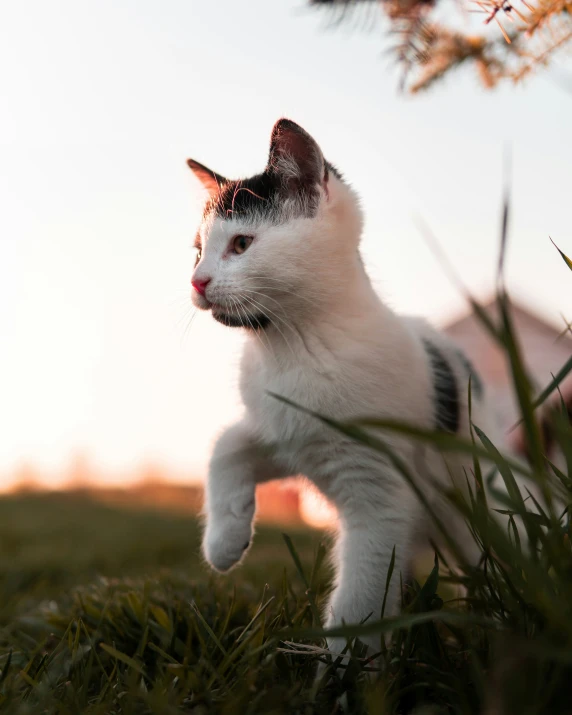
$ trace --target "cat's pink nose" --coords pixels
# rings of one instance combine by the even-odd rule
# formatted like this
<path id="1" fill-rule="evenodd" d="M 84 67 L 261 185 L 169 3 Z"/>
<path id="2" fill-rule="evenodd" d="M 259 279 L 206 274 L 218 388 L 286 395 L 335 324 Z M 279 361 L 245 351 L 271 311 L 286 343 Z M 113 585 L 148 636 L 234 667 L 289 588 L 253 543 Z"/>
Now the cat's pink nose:
<path id="1" fill-rule="evenodd" d="M 196 278 L 191 281 L 191 284 L 193 287 L 199 294 L 204 296 L 208 283 L 210 283 L 211 279 L 209 276 L 208 278 L 200 279 Z"/>

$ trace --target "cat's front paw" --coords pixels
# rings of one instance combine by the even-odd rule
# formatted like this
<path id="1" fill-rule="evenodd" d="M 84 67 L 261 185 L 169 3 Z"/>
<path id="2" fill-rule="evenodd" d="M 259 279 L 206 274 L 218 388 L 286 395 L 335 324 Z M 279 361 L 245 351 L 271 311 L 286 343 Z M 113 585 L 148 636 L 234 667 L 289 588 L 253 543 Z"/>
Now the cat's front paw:
<path id="1" fill-rule="evenodd" d="M 249 546 L 252 538 L 252 518 L 242 518 L 229 514 L 215 522 L 209 519 L 203 540 L 203 552 L 206 559 L 211 566 L 218 571 L 223 572 L 227 571 L 239 562 Z"/>

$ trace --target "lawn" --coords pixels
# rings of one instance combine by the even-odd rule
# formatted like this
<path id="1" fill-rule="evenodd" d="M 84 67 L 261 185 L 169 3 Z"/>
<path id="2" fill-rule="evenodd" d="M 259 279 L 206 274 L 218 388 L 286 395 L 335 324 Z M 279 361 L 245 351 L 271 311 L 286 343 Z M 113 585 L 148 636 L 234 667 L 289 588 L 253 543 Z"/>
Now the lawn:
<path id="1" fill-rule="evenodd" d="M 4 497 L 0 502 L 0 679 L 0 707 L 4 712 L 33 713 L 196 712 L 281 711 L 301 688 L 300 672 L 278 670 L 276 648 L 264 647 L 272 630 L 283 624 L 312 623 L 304 588 L 280 531 L 261 527 L 245 566 L 224 577 L 214 576 L 202 562 L 199 550 L 200 529 L 196 519 L 161 512 L 114 508 L 74 496 L 53 494 Z M 290 533 L 304 568 L 309 574 L 320 539 L 318 531 L 294 530 Z M 257 615 L 261 603 L 268 605 Z"/>
<path id="2" fill-rule="evenodd" d="M 290 634 L 319 627 L 319 613 L 330 576 L 325 547 L 329 540 L 320 532 L 302 528 L 290 529 L 286 539 L 279 529 L 259 528 L 245 564 L 224 577 L 216 575 L 202 563 L 199 550 L 200 528 L 196 519 L 159 511 L 115 508 L 73 494 L 8 496 L 0 499 L 0 711 L 13 713 L 292 713 L 327 713 L 339 711 L 343 703 L 354 712 L 388 712 L 412 705 L 419 699 L 407 694 L 417 669 L 403 662 L 398 676 L 370 690 L 364 687 L 363 662 L 357 661 L 333 681 L 315 682 L 318 653 L 297 653 L 298 648 L 288 645 Z M 432 633 L 433 625 L 419 627 L 414 639 L 397 647 L 412 651 Z M 435 606 L 433 587 L 419 600 L 421 610 Z M 296 642 L 321 645 L 320 639 L 301 637 Z"/>

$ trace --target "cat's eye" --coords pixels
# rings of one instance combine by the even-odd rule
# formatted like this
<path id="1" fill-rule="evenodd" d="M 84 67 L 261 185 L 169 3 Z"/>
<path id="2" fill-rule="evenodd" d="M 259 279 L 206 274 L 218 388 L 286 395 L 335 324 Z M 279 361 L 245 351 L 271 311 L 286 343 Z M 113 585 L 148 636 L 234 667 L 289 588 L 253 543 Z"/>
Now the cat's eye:
<path id="1" fill-rule="evenodd" d="M 235 254 L 241 254 L 245 252 L 251 244 L 253 240 L 253 237 L 244 235 L 237 235 L 233 240 L 232 245 L 232 249 Z"/>
<path id="2" fill-rule="evenodd" d="M 201 259 L 202 255 L 202 249 L 199 245 L 194 247 L 195 255 L 195 264 L 194 262 L 195 267 L 197 266 Z"/>

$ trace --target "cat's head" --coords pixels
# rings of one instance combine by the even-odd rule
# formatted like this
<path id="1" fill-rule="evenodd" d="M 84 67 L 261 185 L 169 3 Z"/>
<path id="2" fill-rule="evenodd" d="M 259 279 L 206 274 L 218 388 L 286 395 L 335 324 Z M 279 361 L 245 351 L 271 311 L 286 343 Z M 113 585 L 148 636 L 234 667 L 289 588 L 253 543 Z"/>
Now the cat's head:
<path id="1" fill-rule="evenodd" d="M 268 163 L 262 173 L 248 179 L 229 180 L 191 159 L 187 163 L 209 194 L 196 240 L 197 257 L 192 279 L 192 300 L 196 307 L 211 311 L 215 319 L 228 326 L 261 329 L 274 325 L 278 328 L 294 310 L 300 318 L 322 307 L 330 295 L 343 291 L 345 270 L 356 258 L 361 226 L 361 216 L 357 199 L 336 170 L 325 159 L 316 141 L 298 125 L 287 119 L 280 119 L 272 130 Z"/>

